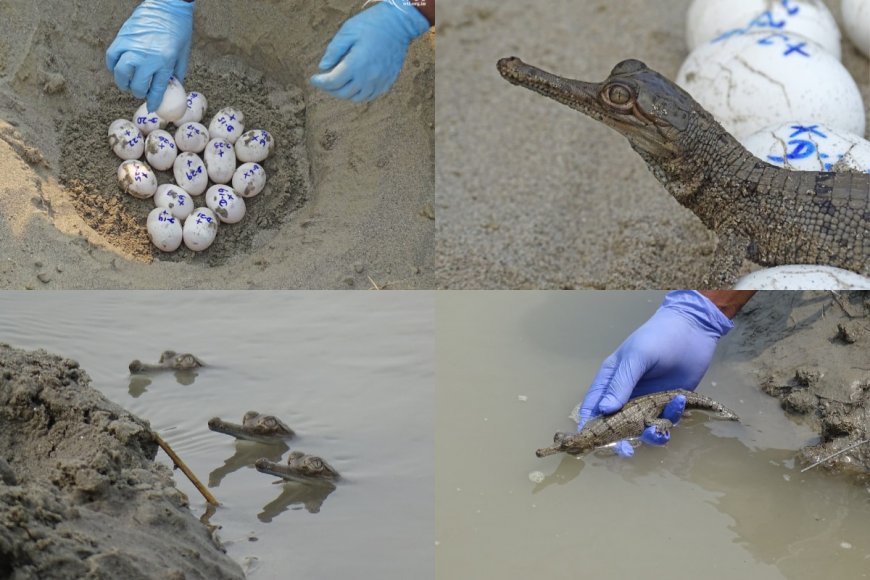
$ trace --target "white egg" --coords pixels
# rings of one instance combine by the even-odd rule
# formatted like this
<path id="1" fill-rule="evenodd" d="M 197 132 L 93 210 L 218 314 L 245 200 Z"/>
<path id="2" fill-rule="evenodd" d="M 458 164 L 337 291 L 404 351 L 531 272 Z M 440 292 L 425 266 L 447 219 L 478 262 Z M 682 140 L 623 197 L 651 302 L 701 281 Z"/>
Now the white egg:
<path id="1" fill-rule="evenodd" d="M 244 217 L 246 210 L 244 199 L 240 196 L 228 186 L 224 185 L 213 185 L 206 193 L 206 204 L 218 217 L 223 223 L 237 223 Z"/>
<path id="2" fill-rule="evenodd" d="M 204 95 L 196 91 L 187 93 L 186 106 L 186 110 L 183 116 L 175 123 L 179 125 L 190 122 L 200 123 L 207 108 L 207 101 Z"/>
<path id="3" fill-rule="evenodd" d="M 183 239 L 186 246 L 190 249 L 198 252 L 207 249 L 213 242 L 216 236 L 219 221 L 210 209 L 201 207 L 196 209 L 184 222 L 183 231 Z"/>
<path id="4" fill-rule="evenodd" d="M 119 167 L 117 171 L 117 176 L 121 189 L 134 197 L 141 199 L 147 199 L 155 194 L 157 187 L 157 182 L 156 177 L 152 169 L 146 163 L 132 159 L 123 162 Z"/>
<path id="5" fill-rule="evenodd" d="M 169 122 L 176 123 L 185 113 L 187 109 L 187 95 L 182 85 L 178 79 L 173 76 L 170 79 L 161 103 L 157 109 L 156 113 L 161 117 Z"/>
<path id="6" fill-rule="evenodd" d="M 145 139 L 141 132 L 132 122 L 120 119 L 113 122 L 110 128 L 108 141 L 110 146 L 115 154 L 120 158 L 125 160 L 140 159 L 144 151 L 145 143 Z"/>
<path id="7" fill-rule="evenodd" d="M 173 165 L 178 153 L 178 150 L 172 136 L 165 130 L 158 129 L 153 131 L 146 139 L 145 151 L 146 159 L 153 168 L 162 171 L 170 169 Z"/>
<path id="8" fill-rule="evenodd" d="M 110 125 L 108 131 L 107 136 L 111 136 L 114 131 L 119 127 L 127 123 L 131 123 L 132 124 L 130 120 L 126 119 L 115 119 Z"/>
<path id="9" fill-rule="evenodd" d="M 227 183 L 231 180 L 236 167 L 236 159 L 233 147 L 226 139 L 220 138 L 213 138 L 208 142 L 203 155 L 206 168 L 208 173 L 208 177 L 215 183 L 223 184 Z"/>
<path id="10" fill-rule="evenodd" d="M 677 83 L 685 89 L 730 132 L 740 140 L 764 127 L 796 119 L 810 119 L 852 133 L 863 134 L 865 119 L 861 95 L 853 79 L 840 62 L 812 41 L 780 33 L 753 32 L 702 45 L 695 49 L 683 64 L 677 76 Z"/>
<path id="11" fill-rule="evenodd" d="M 870 58 L 870 0 L 842 0 L 841 6 L 843 22 L 847 35 L 852 42 L 866 57 Z"/>
<path id="12" fill-rule="evenodd" d="M 840 35 L 835 19 L 822 0 L 694 0 L 688 11 L 686 21 L 686 39 L 690 51 L 705 43 L 757 31 L 800 35 L 817 43 L 838 60 L 840 59 Z"/>
<path id="13" fill-rule="evenodd" d="M 179 186 L 191 195 L 196 196 L 201 194 L 206 190 L 208 183 L 208 173 L 202 160 L 196 153 L 186 152 L 181 152 L 177 157 L 173 166 L 173 170 L 176 183 Z"/>
<path id="14" fill-rule="evenodd" d="M 187 151 L 197 153 L 202 152 L 210 139 L 208 131 L 205 126 L 197 122 L 188 122 L 180 125 L 175 134 L 175 141 L 180 151 Z"/>
<path id="15" fill-rule="evenodd" d="M 208 128 L 211 138 L 223 138 L 227 140 L 231 143 L 235 143 L 238 138 L 244 131 L 244 114 L 236 109 L 231 107 L 227 107 L 218 111 L 218 112 L 213 118 Z"/>
<path id="16" fill-rule="evenodd" d="M 181 244 L 183 236 L 183 230 L 180 219 L 172 215 L 170 211 L 161 207 L 157 207 L 150 212 L 146 224 L 147 230 L 152 243 L 159 249 L 165 252 L 172 252 L 179 248 Z"/>
<path id="17" fill-rule="evenodd" d="M 240 162 L 262 162 L 272 153 L 274 145 L 274 141 L 270 133 L 264 130 L 252 130 L 246 132 L 239 137 L 234 146 L 236 157 Z"/>
<path id="18" fill-rule="evenodd" d="M 147 103 L 142 103 L 133 116 L 133 122 L 145 136 L 149 135 L 152 131 L 159 129 L 163 129 L 167 126 L 167 121 L 154 112 L 149 113 L 147 110 Z"/>
<path id="19" fill-rule="evenodd" d="M 828 266 L 812 265 L 785 265 L 753 272 L 739 279 L 733 289 L 740 290 L 870 290 L 870 279 L 850 271 Z"/>
<path id="20" fill-rule="evenodd" d="M 235 191 L 243 197 L 248 198 L 254 197 L 262 191 L 266 182 L 266 173 L 263 167 L 256 163 L 244 163 L 237 168 L 232 179 L 232 186 Z"/>
<path id="21" fill-rule="evenodd" d="M 803 121 L 786 123 L 762 130 L 742 140 L 742 144 L 755 156 L 769 163 L 794 170 L 817 171 L 841 171 L 870 172 L 870 142 L 857 135 L 843 131 L 838 131 L 820 123 Z"/>
<path id="22" fill-rule="evenodd" d="M 174 184 L 163 184 L 158 186 L 154 198 L 155 206 L 159 208 L 164 208 L 170 211 L 172 215 L 178 218 L 183 222 L 195 209 L 192 197 L 180 187 Z"/>

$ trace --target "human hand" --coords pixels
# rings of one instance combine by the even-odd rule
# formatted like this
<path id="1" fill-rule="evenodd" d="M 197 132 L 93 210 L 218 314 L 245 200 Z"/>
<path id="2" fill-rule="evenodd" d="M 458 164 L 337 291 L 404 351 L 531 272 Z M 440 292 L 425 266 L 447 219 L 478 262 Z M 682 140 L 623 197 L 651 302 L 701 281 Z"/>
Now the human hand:
<path id="1" fill-rule="evenodd" d="M 129 91 L 137 98 L 147 98 L 147 110 L 154 113 L 160 105 L 171 75 L 182 81 L 186 72 L 192 37 L 194 3 L 181 0 L 146 0 L 138 5 L 119 31 L 106 53 L 106 66 L 114 75 L 116 84 L 122 91 Z"/>
<path id="2" fill-rule="evenodd" d="M 431 26 L 424 16 L 406 0 L 384 0 L 352 17 L 345 22 L 329 44 L 318 66 L 322 72 L 311 77 L 312 84 L 336 97 L 359 102 L 372 100 L 389 90 L 401 71 L 410 42 L 427 31 Z"/>
<path id="3" fill-rule="evenodd" d="M 709 299 L 694 291 L 676 291 L 668 294 L 662 305 L 653 316 L 626 339 L 601 365 L 578 410 L 578 430 L 592 417 L 617 411 L 631 398 L 665 390 L 679 389 L 694 390 L 710 365 L 718 340 L 732 328 L 733 324 Z M 674 397 L 661 415 L 675 423 L 679 420 L 685 405 L 684 397 Z M 654 427 L 648 427 L 640 438 L 644 443 L 661 445 L 669 441 L 669 434 L 656 432 Z M 628 442 L 622 440 L 614 448 L 619 455 L 631 455 L 633 450 Z M 682 406 L 674 402 L 682 398 Z"/>

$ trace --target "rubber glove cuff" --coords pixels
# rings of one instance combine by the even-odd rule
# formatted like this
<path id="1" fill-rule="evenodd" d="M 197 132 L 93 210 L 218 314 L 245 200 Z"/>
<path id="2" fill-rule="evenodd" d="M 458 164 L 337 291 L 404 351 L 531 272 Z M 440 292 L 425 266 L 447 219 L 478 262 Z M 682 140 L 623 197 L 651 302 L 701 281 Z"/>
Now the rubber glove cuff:
<path id="1" fill-rule="evenodd" d="M 409 40 L 413 40 L 428 31 L 431 27 L 430 23 L 420 11 L 413 6 L 409 0 L 382 0 L 378 3 L 391 6 L 395 10 L 399 12 L 403 17 L 400 19 L 401 25 L 408 35 Z"/>
<path id="2" fill-rule="evenodd" d="M 725 316 L 719 308 L 709 299 L 697 291 L 693 290 L 679 290 L 670 292 L 665 297 L 660 309 L 674 312 L 687 320 L 703 332 L 717 339 L 727 334 L 734 326 L 733 322 Z"/>

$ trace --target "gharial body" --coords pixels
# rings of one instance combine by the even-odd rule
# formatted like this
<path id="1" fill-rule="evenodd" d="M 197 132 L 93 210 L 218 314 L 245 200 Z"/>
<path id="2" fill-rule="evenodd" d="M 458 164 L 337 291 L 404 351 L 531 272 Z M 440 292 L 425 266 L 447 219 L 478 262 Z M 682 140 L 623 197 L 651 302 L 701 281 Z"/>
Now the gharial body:
<path id="1" fill-rule="evenodd" d="M 753 156 L 683 89 L 637 60 L 625 60 L 616 65 L 604 83 L 591 83 L 559 77 L 511 57 L 498 61 L 498 71 L 507 81 L 529 89 L 586 114 L 623 134 L 663 186 L 720 238 L 707 284 L 719 287 L 734 282 L 745 257 L 761 265 L 815 264 L 833 266 L 870 276 L 870 173 L 792 171 L 774 166 Z"/>
<path id="2" fill-rule="evenodd" d="M 603 415 L 590 419 L 579 432 L 573 433 L 557 432 L 554 437 L 554 444 L 549 447 L 538 449 L 535 455 L 542 457 L 561 452 L 572 454 L 582 454 L 624 439 L 639 437 L 648 426 L 655 426 L 659 433 L 667 432 L 672 426 L 671 421 L 659 417 L 666 405 L 677 395 L 683 395 L 686 399 L 686 408 L 707 410 L 716 412 L 720 418 L 737 421 L 738 417 L 734 412 L 710 398 L 691 391 L 679 390 L 663 391 L 629 400 L 619 411 L 610 415 Z"/>
<path id="3" fill-rule="evenodd" d="M 171 370 L 189 370 L 204 366 L 203 362 L 195 356 L 189 353 L 184 353 L 180 354 L 170 350 L 167 350 L 162 353 L 158 363 L 154 364 L 144 363 L 138 360 L 133 360 L 129 365 L 130 373 L 149 372 Z"/>

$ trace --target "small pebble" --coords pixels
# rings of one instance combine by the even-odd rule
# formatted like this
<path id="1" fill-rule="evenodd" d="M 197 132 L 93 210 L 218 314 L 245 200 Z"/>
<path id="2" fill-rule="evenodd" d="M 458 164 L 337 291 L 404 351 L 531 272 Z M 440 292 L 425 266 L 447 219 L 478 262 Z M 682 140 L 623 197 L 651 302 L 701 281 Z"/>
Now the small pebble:
<path id="1" fill-rule="evenodd" d="M 364 265 L 360 262 L 358 262 L 354 264 L 354 268 L 355 272 L 359 274 L 363 273 L 365 269 Z"/>
<path id="2" fill-rule="evenodd" d="M 41 273 L 37 275 L 37 277 L 42 283 L 46 284 L 50 282 L 51 278 L 49 274 L 45 273 Z"/>
<path id="3" fill-rule="evenodd" d="M 534 471 L 529 473 L 529 479 L 534 483 L 540 483 L 545 480 L 545 475 L 540 471 Z"/>

